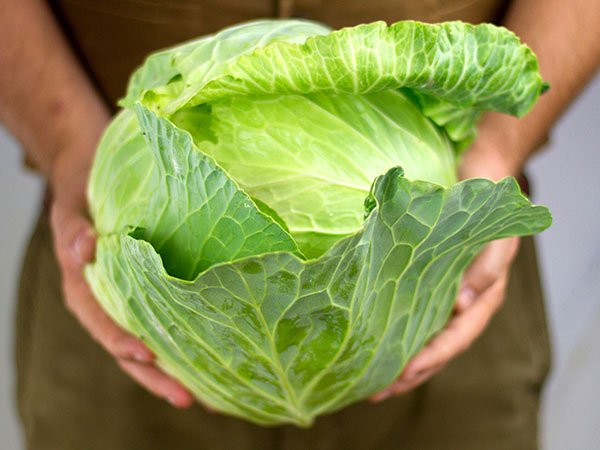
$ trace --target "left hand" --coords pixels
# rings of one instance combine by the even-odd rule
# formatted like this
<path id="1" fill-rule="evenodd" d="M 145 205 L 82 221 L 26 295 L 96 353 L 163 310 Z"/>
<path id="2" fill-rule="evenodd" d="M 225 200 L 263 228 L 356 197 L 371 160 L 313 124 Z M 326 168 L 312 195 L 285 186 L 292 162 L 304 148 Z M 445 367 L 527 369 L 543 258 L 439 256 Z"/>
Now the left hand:
<path id="1" fill-rule="evenodd" d="M 391 396 L 406 392 L 422 384 L 445 367 L 448 362 L 467 349 L 483 331 L 503 301 L 508 280 L 510 266 L 517 252 L 519 239 L 515 237 L 495 241 L 487 245 L 467 269 L 464 275 L 456 302 L 454 314 L 444 329 L 435 336 L 408 364 L 398 379 L 385 389 L 369 398 L 374 402 L 379 402 Z M 484 177 L 496 180 L 512 174 L 502 161 L 501 153 L 484 151 L 473 146 L 464 156 L 459 172 L 462 178 Z"/>

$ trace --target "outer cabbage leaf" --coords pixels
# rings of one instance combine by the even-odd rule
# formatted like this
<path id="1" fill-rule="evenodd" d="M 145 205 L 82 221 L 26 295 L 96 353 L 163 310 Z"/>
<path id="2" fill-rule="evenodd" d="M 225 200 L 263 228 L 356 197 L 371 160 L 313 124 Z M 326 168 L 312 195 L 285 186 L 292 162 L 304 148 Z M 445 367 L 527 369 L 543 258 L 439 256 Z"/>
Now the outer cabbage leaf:
<path id="1" fill-rule="evenodd" d="M 131 112 L 123 112 L 111 125 L 99 147 L 91 178 L 89 197 L 95 223 L 101 234 L 122 233 L 135 228 L 136 233 L 152 244 L 161 254 L 168 272 L 184 279 L 193 279 L 198 273 L 214 263 L 228 261 L 246 256 L 281 250 L 298 252 L 297 246 L 289 234 L 270 216 L 260 212 L 256 205 L 214 161 L 195 147 L 189 134 L 179 130 L 166 120 L 157 117 L 151 112 L 138 105 L 137 116 Z"/>
<path id="2" fill-rule="evenodd" d="M 132 76 L 128 85 L 127 94 L 120 102 L 120 106 L 131 107 L 142 98 L 146 105 L 158 111 L 168 104 L 170 109 L 177 109 L 175 105 L 184 104 L 197 92 L 198 87 L 223 75 L 230 64 L 242 55 L 252 53 L 255 49 L 274 42 L 303 43 L 307 37 L 329 33 L 331 29 L 317 22 L 295 20 L 258 20 L 229 27 L 216 34 L 203 37 L 154 54 L 148 57 L 144 63 Z"/>
<path id="3" fill-rule="evenodd" d="M 213 251 L 201 253 L 209 267 L 190 282 L 166 273 L 162 251 L 140 236 L 124 230 L 99 237 L 96 262 L 87 268 L 87 275 L 96 297 L 119 324 L 144 340 L 156 354 L 162 367 L 182 381 L 201 400 L 219 411 L 264 424 L 292 423 L 308 427 L 317 415 L 338 409 L 383 388 L 398 375 L 406 363 L 447 320 L 463 270 L 486 242 L 507 236 L 535 234 L 551 224 L 548 209 L 530 204 L 511 177 L 496 183 L 480 179 L 467 180 L 446 188 L 430 183 L 405 179 L 400 168 L 393 168 L 376 180 L 366 203 L 368 216 L 361 231 L 341 240 L 320 258 L 307 262 L 290 252 L 255 248 L 256 255 L 224 262 L 211 259 Z M 153 151 L 172 160 L 165 168 L 166 176 L 177 179 L 180 168 L 198 166 L 196 161 L 212 161 L 192 147 L 190 135 L 146 110 L 139 109 L 140 124 Z M 209 231 L 206 240 L 219 235 L 221 216 L 207 213 L 203 216 Z M 187 229 L 192 217 L 187 208 L 174 208 L 172 220 Z M 251 235 L 255 224 L 244 220 L 236 223 L 241 236 Z M 215 184 L 208 183 L 196 193 L 209 199 L 216 193 Z M 210 173 L 226 176 L 213 165 Z M 194 189 L 195 180 L 188 178 L 188 189 Z M 255 218 L 260 213 L 249 204 Z"/>
<path id="4" fill-rule="evenodd" d="M 200 41 L 192 51 L 189 44 L 158 54 L 155 59 L 171 55 L 169 80 L 161 84 L 148 75 L 157 63 L 152 58 L 134 75 L 124 106 L 136 100 L 190 132 L 201 150 L 213 156 L 253 199 L 268 206 L 283 220 L 302 251 L 309 257 L 321 255 L 333 242 L 358 230 L 362 222 L 361 198 L 367 193 L 374 178 L 393 166 L 402 165 L 407 177 L 449 186 L 456 182 L 454 150 L 463 150 L 471 141 L 480 112 L 487 109 L 521 115 L 531 107 L 544 87 L 534 54 L 510 31 L 490 25 L 475 26 L 457 22 L 438 24 L 400 22 L 390 26 L 379 22 L 331 32 L 318 24 L 302 21 L 261 21 L 233 27 Z"/>
<path id="5" fill-rule="evenodd" d="M 521 116 L 531 108 L 538 96 L 549 87 L 541 78 L 536 57 L 510 30 L 488 24 L 472 25 L 459 22 L 447 22 L 438 24 L 404 21 L 388 26 L 382 21 L 328 33 L 329 29 L 315 22 L 291 20 L 286 21 L 256 21 L 229 28 L 220 33 L 151 56 L 133 76 L 122 106 L 130 106 L 139 99 L 156 111 L 169 115 L 183 108 L 227 97 L 237 97 L 241 95 L 308 93 L 358 94 L 401 88 L 415 92 L 425 115 L 447 130 L 451 139 L 461 148 L 474 136 L 474 126 L 482 110 L 491 110 Z M 173 94 L 173 83 L 178 85 L 177 95 Z"/>
<path id="6" fill-rule="evenodd" d="M 156 214 L 150 210 L 150 204 L 159 205 L 168 201 L 160 187 L 161 183 L 154 155 L 142 133 L 135 112 L 131 110 L 123 110 L 117 114 L 105 131 L 97 149 L 93 166 L 91 171 L 87 195 L 90 212 L 96 229 L 99 234 L 106 234 L 125 229 L 133 225 L 145 227 L 156 218 Z"/>
<path id="7" fill-rule="evenodd" d="M 408 88 L 439 98 L 460 108 L 486 109 L 522 116 L 531 108 L 542 91 L 547 87 L 539 74 L 537 60 L 529 48 L 521 44 L 518 38 L 507 29 L 486 24 L 472 25 L 459 22 L 448 22 L 437 24 L 404 21 L 387 26 L 383 21 L 344 29 L 322 36 L 311 37 L 302 44 L 279 42 L 259 48 L 250 54 L 241 56 L 220 76 L 207 83 L 197 87 L 198 91 L 189 102 L 190 106 L 228 97 L 237 97 L 245 95 L 295 93 L 360 94 L 391 89 Z M 166 114 L 182 107 L 178 105 L 166 107 Z"/>
<path id="8" fill-rule="evenodd" d="M 520 116 L 529 110 L 545 86 L 538 73 L 536 58 L 510 31 L 488 25 L 400 23 L 389 26 L 377 23 L 332 32 L 317 23 L 289 20 L 246 23 L 151 56 L 133 76 L 122 105 L 128 108 L 116 117 L 101 142 L 90 180 L 89 201 L 99 235 L 96 259 L 85 271 L 100 304 L 121 326 L 146 341 L 165 370 L 182 381 L 199 399 L 220 411 L 266 425 L 290 423 L 308 427 L 317 415 L 337 410 L 385 387 L 398 375 L 406 363 L 447 320 L 464 269 L 486 242 L 503 237 L 535 234 L 551 224 L 548 209 L 533 205 L 521 194 L 514 178 L 495 182 L 477 179 L 455 183 L 455 153 L 470 142 L 479 112 L 490 109 Z"/>

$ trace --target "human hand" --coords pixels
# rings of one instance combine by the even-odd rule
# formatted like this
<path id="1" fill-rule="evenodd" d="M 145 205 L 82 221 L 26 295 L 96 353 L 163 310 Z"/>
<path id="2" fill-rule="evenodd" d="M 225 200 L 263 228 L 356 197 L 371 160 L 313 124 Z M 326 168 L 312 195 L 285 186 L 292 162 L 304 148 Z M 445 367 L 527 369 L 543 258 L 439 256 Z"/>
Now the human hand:
<path id="1" fill-rule="evenodd" d="M 444 329 L 431 340 L 408 364 L 398 379 L 385 389 L 370 398 L 375 402 L 381 401 L 390 396 L 407 392 L 422 384 L 445 367 L 453 358 L 467 350 L 470 346 L 483 331 L 503 301 L 508 279 L 509 268 L 518 248 L 518 238 L 507 238 L 490 243 L 465 272 L 456 302 L 454 314 Z"/>
<path id="2" fill-rule="evenodd" d="M 93 227 L 87 216 L 86 198 L 85 193 L 92 156 L 92 151 L 87 154 L 78 148 L 60 153 L 55 160 L 49 177 L 52 193 L 51 222 L 54 238 L 54 245 L 62 275 L 62 284 L 66 307 L 72 313 L 95 340 L 99 343 L 115 358 L 118 365 L 136 381 L 156 396 L 166 399 L 175 407 L 182 408 L 190 406 L 193 401 L 191 394 L 178 382 L 160 370 L 154 363 L 154 356 L 144 343 L 126 332 L 116 325 L 95 300 L 83 275 L 84 266 L 94 258 L 96 239 Z"/>
<path id="3" fill-rule="evenodd" d="M 455 305 L 454 313 L 444 329 L 435 336 L 407 365 L 398 379 L 385 389 L 370 397 L 371 402 L 379 402 L 389 397 L 409 391 L 422 384 L 444 368 L 453 358 L 467 350 L 470 346 L 483 331 L 503 302 L 508 279 L 510 266 L 517 252 L 520 238 L 513 237 L 495 241 L 488 244 L 467 269 L 463 277 Z M 459 172 L 462 178 L 482 177 L 497 180 L 511 174 L 500 153 L 486 151 L 473 147 L 464 156 Z"/>

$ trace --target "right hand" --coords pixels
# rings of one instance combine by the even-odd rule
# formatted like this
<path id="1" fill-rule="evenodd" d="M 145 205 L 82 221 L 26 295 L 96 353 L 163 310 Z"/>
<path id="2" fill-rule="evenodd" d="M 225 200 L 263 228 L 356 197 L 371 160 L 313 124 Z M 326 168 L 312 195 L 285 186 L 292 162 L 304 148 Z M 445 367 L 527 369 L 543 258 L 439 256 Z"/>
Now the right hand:
<path id="1" fill-rule="evenodd" d="M 86 264 L 94 259 L 96 241 L 94 229 L 88 218 L 85 192 L 93 153 L 76 149 L 63 151 L 55 158 L 50 179 L 50 185 L 52 193 L 51 216 L 51 227 L 53 232 L 55 249 L 62 275 L 62 285 L 66 306 L 95 340 L 99 343 L 115 358 L 118 365 L 135 380 L 153 394 L 167 400 L 175 407 L 186 408 L 192 404 L 194 398 L 180 383 L 163 372 L 154 363 L 154 355 L 143 342 L 123 330 L 114 323 L 95 300 L 84 278 L 83 271 Z"/>

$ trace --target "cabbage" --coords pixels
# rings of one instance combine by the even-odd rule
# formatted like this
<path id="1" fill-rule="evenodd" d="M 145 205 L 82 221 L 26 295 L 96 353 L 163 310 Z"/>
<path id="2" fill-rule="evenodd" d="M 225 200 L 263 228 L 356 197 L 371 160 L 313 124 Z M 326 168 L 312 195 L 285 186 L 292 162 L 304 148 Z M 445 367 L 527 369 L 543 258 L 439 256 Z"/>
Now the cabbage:
<path id="1" fill-rule="evenodd" d="M 551 224 L 549 211 L 526 200 L 513 177 L 494 182 L 480 178 L 457 182 L 456 167 L 460 152 L 473 140 L 476 121 L 484 109 L 523 116 L 547 87 L 539 75 L 536 57 L 510 31 L 490 25 L 399 23 L 390 26 L 379 22 L 333 32 L 318 23 L 295 20 L 265 20 L 242 24 L 152 55 L 133 75 L 119 113 L 107 129 L 98 148 L 89 184 L 89 207 L 99 235 L 95 262 L 86 267 L 87 278 L 100 304 L 120 326 L 142 339 L 156 353 L 159 366 L 185 384 L 202 402 L 219 411 L 264 425 L 289 423 L 308 427 L 318 415 L 337 410 L 382 389 L 397 377 L 406 363 L 448 320 L 463 270 L 487 242 L 500 238 L 535 234 Z"/>

